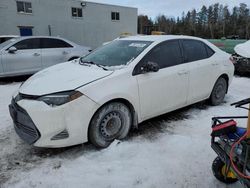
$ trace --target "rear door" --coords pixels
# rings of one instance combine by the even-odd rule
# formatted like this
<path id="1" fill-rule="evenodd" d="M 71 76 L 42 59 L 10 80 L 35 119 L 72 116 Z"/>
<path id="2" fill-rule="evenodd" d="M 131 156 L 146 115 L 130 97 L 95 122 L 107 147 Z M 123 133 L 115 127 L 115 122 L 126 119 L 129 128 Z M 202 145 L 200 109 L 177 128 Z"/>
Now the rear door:
<path id="1" fill-rule="evenodd" d="M 187 101 L 188 83 L 189 72 L 188 71 L 188 65 L 183 63 L 183 59 L 181 49 L 178 40 L 170 40 L 162 43 L 153 48 L 141 61 L 135 68 L 134 72 L 137 79 L 139 92 L 140 104 L 141 116 L 143 120 L 171 111 L 180 107 L 185 106 Z M 160 66 L 160 70 L 158 72 L 140 73 L 141 67 L 148 62 L 155 62 Z"/>
<path id="2" fill-rule="evenodd" d="M 68 61 L 70 57 L 71 51 L 71 50 L 73 46 L 66 42 L 60 39 L 47 38 L 43 38 L 41 39 L 42 49 L 42 64 L 44 68 L 47 67 L 60 63 Z"/>
<path id="3" fill-rule="evenodd" d="M 212 88 L 215 80 L 219 71 L 217 67 L 218 63 L 214 61 L 211 57 L 214 53 L 214 51 L 204 43 L 203 42 L 198 40 L 185 39 L 181 41 L 183 45 L 185 62 L 189 64 L 190 66 L 190 88 L 188 96 L 188 102 L 189 104 L 203 100 L 209 97 Z"/>
<path id="4" fill-rule="evenodd" d="M 8 49 L 2 52 L 2 63 L 5 74 L 15 74 L 20 73 L 27 74 L 36 72 L 40 70 L 41 68 L 41 57 L 40 40 L 37 38 L 32 38 L 28 39 L 25 39 L 18 42 L 10 47 L 14 47 L 18 50 L 16 52 L 10 53 L 9 54 Z"/>

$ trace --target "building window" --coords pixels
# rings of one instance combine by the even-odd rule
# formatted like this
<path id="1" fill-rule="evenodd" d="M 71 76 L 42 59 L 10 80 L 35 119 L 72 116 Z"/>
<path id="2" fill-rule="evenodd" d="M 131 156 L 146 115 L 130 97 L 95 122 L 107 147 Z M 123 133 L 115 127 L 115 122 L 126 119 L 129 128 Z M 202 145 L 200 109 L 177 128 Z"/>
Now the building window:
<path id="1" fill-rule="evenodd" d="M 111 20 L 115 20 L 116 21 L 120 20 L 120 13 L 118 12 L 111 12 Z"/>
<path id="2" fill-rule="evenodd" d="M 72 17 L 83 17 L 82 14 L 82 8 L 76 8 L 72 7 Z"/>
<path id="3" fill-rule="evenodd" d="M 17 12 L 20 13 L 27 13 L 31 14 L 32 12 L 32 7 L 31 2 L 16 1 L 18 2 L 16 2 L 17 4 Z"/>

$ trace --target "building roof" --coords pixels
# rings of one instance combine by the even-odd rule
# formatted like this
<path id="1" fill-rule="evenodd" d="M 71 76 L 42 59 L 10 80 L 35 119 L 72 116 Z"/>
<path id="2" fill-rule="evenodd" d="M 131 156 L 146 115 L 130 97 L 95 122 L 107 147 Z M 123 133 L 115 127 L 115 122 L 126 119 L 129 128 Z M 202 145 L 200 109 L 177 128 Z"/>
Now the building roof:
<path id="1" fill-rule="evenodd" d="M 139 8 L 126 6 L 111 4 L 107 3 L 103 3 L 91 1 L 88 1 L 82 0 L 83 3 L 89 3 L 102 5 L 111 6 L 119 7 L 126 8 L 130 8 L 137 9 Z"/>

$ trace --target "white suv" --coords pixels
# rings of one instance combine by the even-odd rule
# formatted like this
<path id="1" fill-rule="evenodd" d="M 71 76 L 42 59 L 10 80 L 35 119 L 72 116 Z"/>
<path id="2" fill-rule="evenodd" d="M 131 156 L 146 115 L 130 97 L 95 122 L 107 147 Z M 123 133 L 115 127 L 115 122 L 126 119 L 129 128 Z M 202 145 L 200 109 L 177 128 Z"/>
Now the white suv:
<path id="1" fill-rule="evenodd" d="M 63 147 L 83 143 L 89 141 L 99 147 L 106 147 L 115 139 L 122 139 L 126 137 L 132 126 L 136 126 L 141 122 L 148 119 L 203 100 L 209 99 L 214 106 L 222 102 L 233 77 L 234 67 L 229 59 L 230 55 L 222 51 L 207 41 L 199 38 L 184 36 L 167 36 L 135 36 L 116 40 L 97 49 L 85 57 L 48 68 L 34 75 L 21 86 L 17 94 L 13 97 L 10 107 L 10 113 L 14 121 L 16 132 L 21 138 L 31 144 L 41 147 Z"/>

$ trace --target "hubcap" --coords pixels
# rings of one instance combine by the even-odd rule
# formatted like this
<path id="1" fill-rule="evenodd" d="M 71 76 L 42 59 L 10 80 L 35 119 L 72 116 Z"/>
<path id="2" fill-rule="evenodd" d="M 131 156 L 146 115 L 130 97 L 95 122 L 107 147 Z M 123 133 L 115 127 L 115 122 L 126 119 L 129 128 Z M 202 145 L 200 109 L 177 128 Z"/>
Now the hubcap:
<path id="1" fill-rule="evenodd" d="M 103 137 L 104 137 L 108 140 L 112 140 L 116 138 L 118 134 L 122 127 L 122 123 L 121 118 L 119 113 L 115 112 L 110 112 L 112 113 L 107 114 L 103 119 L 100 126 L 100 130 Z"/>
<path id="2" fill-rule="evenodd" d="M 224 93 L 224 89 L 223 85 L 219 85 L 216 89 L 215 93 L 215 97 L 218 99 L 222 97 L 223 97 Z"/>

